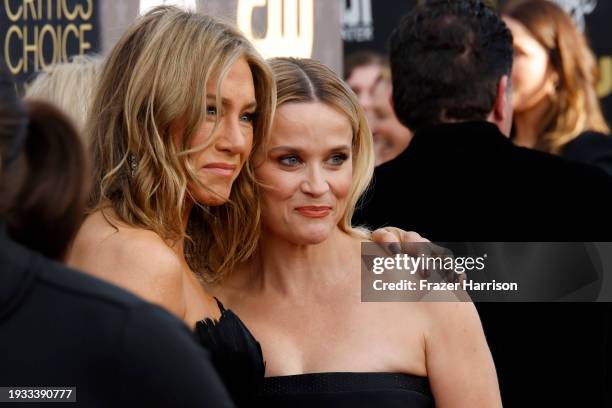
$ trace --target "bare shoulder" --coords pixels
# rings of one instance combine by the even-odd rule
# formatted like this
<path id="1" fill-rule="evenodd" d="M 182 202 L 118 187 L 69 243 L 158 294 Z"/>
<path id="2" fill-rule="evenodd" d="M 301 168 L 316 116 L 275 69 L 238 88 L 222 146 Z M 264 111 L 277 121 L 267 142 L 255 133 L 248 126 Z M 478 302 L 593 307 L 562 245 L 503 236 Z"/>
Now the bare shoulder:
<path id="1" fill-rule="evenodd" d="M 475 306 L 469 302 L 431 302 L 426 306 L 427 322 L 425 333 L 425 342 L 428 374 L 437 407 L 502 407 L 495 368 Z"/>
<path id="2" fill-rule="evenodd" d="M 145 273 L 171 272 L 173 271 L 180 272 L 181 264 L 177 254 L 155 233 L 148 230 L 117 224 L 112 225 L 99 213 L 94 213 L 87 218 L 77 236 L 69 257 L 70 259 L 87 271 L 102 273 L 121 273 L 130 274 L 135 270 L 146 270 Z M 107 272 L 99 271 L 101 267 L 109 270 Z"/>
<path id="3" fill-rule="evenodd" d="M 98 213 L 89 216 L 78 233 L 68 258 L 68 262 L 72 266 L 131 291 L 152 302 L 160 304 L 175 312 L 182 310 L 181 301 L 183 278 L 183 271 L 179 257 L 158 235 L 151 231 L 122 225 L 111 225 Z"/>
<path id="4" fill-rule="evenodd" d="M 467 330 L 481 330 L 480 320 L 474 304 L 470 302 L 452 301 L 436 301 L 434 302 L 422 302 L 422 310 L 428 322 L 427 328 L 429 333 L 436 333 L 445 332 L 449 334 L 453 333 L 464 332 Z"/>

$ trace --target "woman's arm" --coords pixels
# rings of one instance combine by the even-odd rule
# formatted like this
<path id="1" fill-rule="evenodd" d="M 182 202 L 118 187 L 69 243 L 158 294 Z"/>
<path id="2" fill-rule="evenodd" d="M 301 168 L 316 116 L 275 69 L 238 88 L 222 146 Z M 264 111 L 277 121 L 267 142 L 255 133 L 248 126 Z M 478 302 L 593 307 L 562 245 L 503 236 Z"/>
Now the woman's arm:
<path id="1" fill-rule="evenodd" d="M 426 360 L 428 375 L 437 408 L 462 408 L 493 408 L 502 406 L 498 382 L 492 357 L 485 338 L 479 317 L 473 304 L 468 302 L 432 302 L 427 306 L 431 313 L 428 328 L 425 335 Z"/>

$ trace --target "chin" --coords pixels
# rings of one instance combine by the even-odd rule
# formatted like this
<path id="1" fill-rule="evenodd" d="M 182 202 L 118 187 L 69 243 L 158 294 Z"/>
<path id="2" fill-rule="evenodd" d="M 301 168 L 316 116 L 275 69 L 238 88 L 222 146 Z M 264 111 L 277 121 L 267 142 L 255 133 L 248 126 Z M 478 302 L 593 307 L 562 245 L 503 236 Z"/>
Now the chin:
<path id="1" fill-rule="evenodd" d="M 312 226 L 296 230 L 295 239 L 296 243 L 304 245 L 314 245 L 319 244 L 323 242 L 329 238 L 331 234 L 331 229 L 326 226 Z"/>
<path id="2" fill-rule="evenodd" d="M 231 192 L 214 193 L 210 191 L 201 191 L 193 196 L 199 204 L 207 206 L 220 206 L 228 202 L 229 198 L 229 193 Z"/>

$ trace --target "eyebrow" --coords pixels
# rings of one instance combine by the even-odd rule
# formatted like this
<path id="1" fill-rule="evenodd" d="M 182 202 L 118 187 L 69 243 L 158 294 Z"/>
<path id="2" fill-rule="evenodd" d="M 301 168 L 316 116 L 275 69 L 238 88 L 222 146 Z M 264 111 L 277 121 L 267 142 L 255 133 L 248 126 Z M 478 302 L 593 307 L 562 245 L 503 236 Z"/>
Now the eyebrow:
<path id="1" fill-rule="evenodd" d="M 243 106 L 242 110 L 256 109 L 257 107 L 257 102 L 254 100 Z M 232 101 L 226 98 L 222 97 L 221 102 L 223 106 L 231 106 L 233 105 Z M 207 94 L 206 96 L 207 100 L 216 101 L 216 95 L 212 94 Z"/>
<path id="2" fill-rule="evenodd" d="M 277 146 L 275 147 L 270 149 L 269 152 L 284 151 L 286 151 L 296 153 L 300 153 L 304 150 L 299 148 L 291 146 Z M 339 145 L 328 150 L 331 151 L 350 151 L 352 146 L 348 145 Z"/>

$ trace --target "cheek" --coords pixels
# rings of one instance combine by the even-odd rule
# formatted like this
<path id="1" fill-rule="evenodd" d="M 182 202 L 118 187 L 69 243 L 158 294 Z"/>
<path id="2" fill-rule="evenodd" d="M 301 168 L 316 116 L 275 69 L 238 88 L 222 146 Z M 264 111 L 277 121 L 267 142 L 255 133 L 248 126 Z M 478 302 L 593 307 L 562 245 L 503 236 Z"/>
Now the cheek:
<path id="1" fill-rule="evenodd" d="M 547 62 L 545 58 L 523 56 L 516 59 L 515 67 L 513 70 L 513 85 L 518 92 L 530 92 L 538 89 L 545 82 Z"/>
<path id="2" fill-rule="evenodd" d="M 248 159 L 252 151 L 254 140 L 254 134 L 253 129 L 249 129 L 245 135 L 245 137 L 246 143 L 244 156 L 242 158 L 242 164 L 244 164 Z"/>
<path id="3" fill-rule="evenodd" d="M 343 207 L 346 205 L 345 201 L 347 200 L 352 186 L 352 163 L 348 163 L 348 164 L 334 174 L 333 177 L 330 177 L 329 181 L 331 189 L 336 199 L 341 203 Z M 343 212 L 344 208 L 341 209 L 343 210 L 338 212 Z"/>

